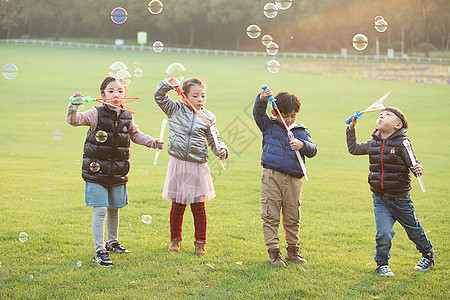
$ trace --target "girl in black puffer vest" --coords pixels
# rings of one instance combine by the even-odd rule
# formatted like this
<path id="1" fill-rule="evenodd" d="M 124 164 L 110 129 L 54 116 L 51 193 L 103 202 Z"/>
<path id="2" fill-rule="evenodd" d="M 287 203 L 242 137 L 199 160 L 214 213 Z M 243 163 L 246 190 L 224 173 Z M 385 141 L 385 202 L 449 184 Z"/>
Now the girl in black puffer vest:
<path id="1" fill-rule="evenodd" d="M 82 171 L 82 176 L 85 181 L 85 197 L 86 205 L 94 207 L 92 226 L 95 247 L 94 262 L 103 267 L 114 266 L 109 257 L 108 252 L 126 253 L 130 252 L 121 245 L 118 240 L 119 209 L 129 204 L 126 185 L 130 168 L 130 140 L 138 144 L 153 148 L 162 148 L 164 142 L 142 133 L 134 122 L 131 113 L 122 109 L 120 98 L 126 97 L 126 88 L 113 77 L 107 77 L 102 83 L 100 88 L 102 97 L 112 99 L 107 101 L 109 105 L 96 106 L 85 112 L 78 112 L 80 105 L 69 103 L 67 114 L 67 122 L 73 126 L 79 126 L 86 125 L 90 127 L 87 133 L 84 149 Z M 107 230 L 107 241 L 105 246 L 104 237 L 105 217 Z M 81 93 L 76 93 L 73 97 L 81 97 Z"/>
<path id="2" fill-rule="evenodd" d="M 416 244 L 416 248 L 423 254 L 420 262 L 413 268 L 417 270 L 428 270 L 434 263 L 434 252 L 433 247 L 426 235 L 423 228 L 415 216 L 415 210 L 409 192 L 411 188 L 410 170 L 416 174 L 423 174 L 423 169 L 420 163 L 413 164 L 403 143 L 407 138 L 406 131 L 408 123 L 403 113 L 398 109 L 391 107 L 387 107 L 380 114 L 376 122 L 377 127 L 372 134 L 372 138 L 364 143 L 357 144 L 355 130 L 357 119 L 353 119 L 346 131 L 348 151 L 354 155 L 361 155 L 368 154 L 370 163 L 368 180 L 373 196 L 374 211 L 377 229 L 376 240 L 376 251 L 375 258 L 378 274 L 385 276 L 395 276 L 390 269 L 388 263 L 390 256 L 391 241 L 394 235 L 393 225 L 397 220 L 405 229 L 409 238 Z"/>

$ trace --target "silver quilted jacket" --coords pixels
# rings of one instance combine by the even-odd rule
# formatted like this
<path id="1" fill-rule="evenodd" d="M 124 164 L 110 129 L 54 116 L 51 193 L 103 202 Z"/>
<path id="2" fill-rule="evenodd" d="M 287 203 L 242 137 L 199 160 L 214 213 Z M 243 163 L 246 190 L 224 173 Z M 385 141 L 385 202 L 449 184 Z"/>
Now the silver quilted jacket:
<path id="1" fill-rule="evenodd" d="M 206 141 L 216 155 L 218 151 L 216 146 L 208 124 L 199 116 L 186 104 L 181 101 L 174 101 L 166 94 L 173 88 L 163 80 L 157 87 L 154 93 L 155 101 L 169 118 L 169 135 L 167 148 L 169 155 L 182 160 L 193 162 L 203 163 L 208 161 L 208 150 Z M 215 115 L 203 107 L 199 112 L 212 124 L 216 127 L 216 120 Z M 218 134 L 219 145 L 219 149 L 226 149 L 228 154 L 227 147 Z"/>

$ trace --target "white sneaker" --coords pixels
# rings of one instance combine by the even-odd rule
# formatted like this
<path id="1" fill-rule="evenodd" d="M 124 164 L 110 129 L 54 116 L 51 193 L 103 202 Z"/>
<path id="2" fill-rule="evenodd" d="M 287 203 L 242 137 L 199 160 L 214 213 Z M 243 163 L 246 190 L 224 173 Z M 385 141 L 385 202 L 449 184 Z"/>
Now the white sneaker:
<path id="1" fill-rule="evenodd" d="M 395 274 L 390 270 L 389 265 L 381 265 L 383 266 L 378 266 L 376 270 L 381 276 L 384 276 L 393 277 Z"/>

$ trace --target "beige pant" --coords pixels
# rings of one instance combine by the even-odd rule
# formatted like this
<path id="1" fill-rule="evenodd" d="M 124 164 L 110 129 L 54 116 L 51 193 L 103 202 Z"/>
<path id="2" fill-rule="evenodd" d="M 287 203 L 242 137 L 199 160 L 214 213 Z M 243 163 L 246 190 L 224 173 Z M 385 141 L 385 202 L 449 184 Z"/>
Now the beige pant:
<path id="1" fill-rule="evenodd" d="M 300 179 L 278 171 L 264 168 L 262 173 L 261 186 L 261 195 L 260 199 L 261 205 L 261 212 L 260 214 L 262 219 L 263 231 L 265 243 L 269 249 L 274 247 L 278 247 L 279 241 L 278 232 L 280 221 L 280 211 L 282 212 L 283 220 L 283 226 L 285 233 L 285 238 L 287 246 L 296 246 L 299 240 L 299 230 L 301 215 L 301 205 L 302 183 Z"/>

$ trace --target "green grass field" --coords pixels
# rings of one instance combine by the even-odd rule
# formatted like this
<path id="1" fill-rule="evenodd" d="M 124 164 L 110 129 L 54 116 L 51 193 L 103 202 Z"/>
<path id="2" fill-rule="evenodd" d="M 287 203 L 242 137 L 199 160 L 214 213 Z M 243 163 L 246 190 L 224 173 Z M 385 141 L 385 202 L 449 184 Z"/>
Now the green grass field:
<path id="1" fill-rule="evenodd" d="M 0 44 L 0 66 L 13 61 L 19 68 L 19 76 L 13 80 L 0 79 L 2 112 L 1 123 L 0 159 L 3 175 L 0 182 L 0 298 L 80 298 L 84 299 L 131 298 L 281 299 L 450 299 L 449 208 L 448 203 L 450 166 L 449 115 L 450 86 L 331 77 L 290 72 L 271 74 L 265 70 L 265 58 L 170 55 L 164 53 L 109 51 L 6 45 Z M 100 269 L 92 262 L 93 246 L 91 229 L 92 209 L 84 205 L 84 187 L 79 164 L 87 127 L 70 127 L 65 120 L 68 97 L 78 90 L 86 95 L 99 96 L 99 87 L 111 62 L 124 61 L 132 69 L 135 61 L 141 62 L 144 75 L 131 81 L 128 96 L 141 98 L 128 106 L 136 112 L 135 121 L 143 132 L 158 137 L 164 115 L 153 100 L 153 91 L 171 62 L 183 62 L 189 76 L 200 76 L 209 86 L 206 107 L 216 114 L 219 130 L 231 151 L 227 171 L 219 171 L 217 157 L 209 159 L 217 198 L 207 203 L 208 227 L 208 257 L 196 257 L 193 253 L 193 222 L 191 212 L 186 211 L 181 254 L 168 253 L 170 203 L 160 199 L 169 157 L 166 151 L 161 153 L 158 165 L 153 165 L 154 150 L 132 144 L 132 168 L 128 185 L 130 204 L 120 211 L 120 242 L 133 251 L 130 255 L 113 255 L 116 268 Z M 425 170 L 426 193 L 422 193 L 415 178 L 412 193 L 417 215 L 436 250 L 436 265 L 426 274 L 412 270 L 421 257 L 401 226 L 396 224 L 390 263 L 395 278 L 381 278 L 373 273 L 375 225 L 370 191 L 367 183 L 368 157 L 351 156 L 346 149 L 344 119 L 355 111 L 363 109 L 393 87 L 393 92 L 385 103 L 403 109 L 410 123 L 409 137 Z M 303 102 L 298 121 L 308 127 L 319 150 L 316 157 L 306 161 L 311 180 L 304 182 L 300 249 L 309 263 L 303 267 L 288 263 L 284 269 L 268 265 L 259 212 L 261 135 L 251 116 L 252 104 L 262 84 L 268 84 L 273 91 L 287 90 L 298 95 Z M 357 131 L 360 143 L 370 137 L 376 117 L 376 113 L 364 116 L 358 124 Z M 149 226 L 140 221 L 143 214 L 152 215 L 153 221 Z M 18 234 L 24 230 L 30 236 L 25 243 L 19 243 Z M 56 130 L 62 131 L 62 140 L 56 141 L 52 134 Z M 281 246 L 284 257 L 284 236 L 280 228 Z M 283 64 L 296 61 L 280 60 Z"/>

